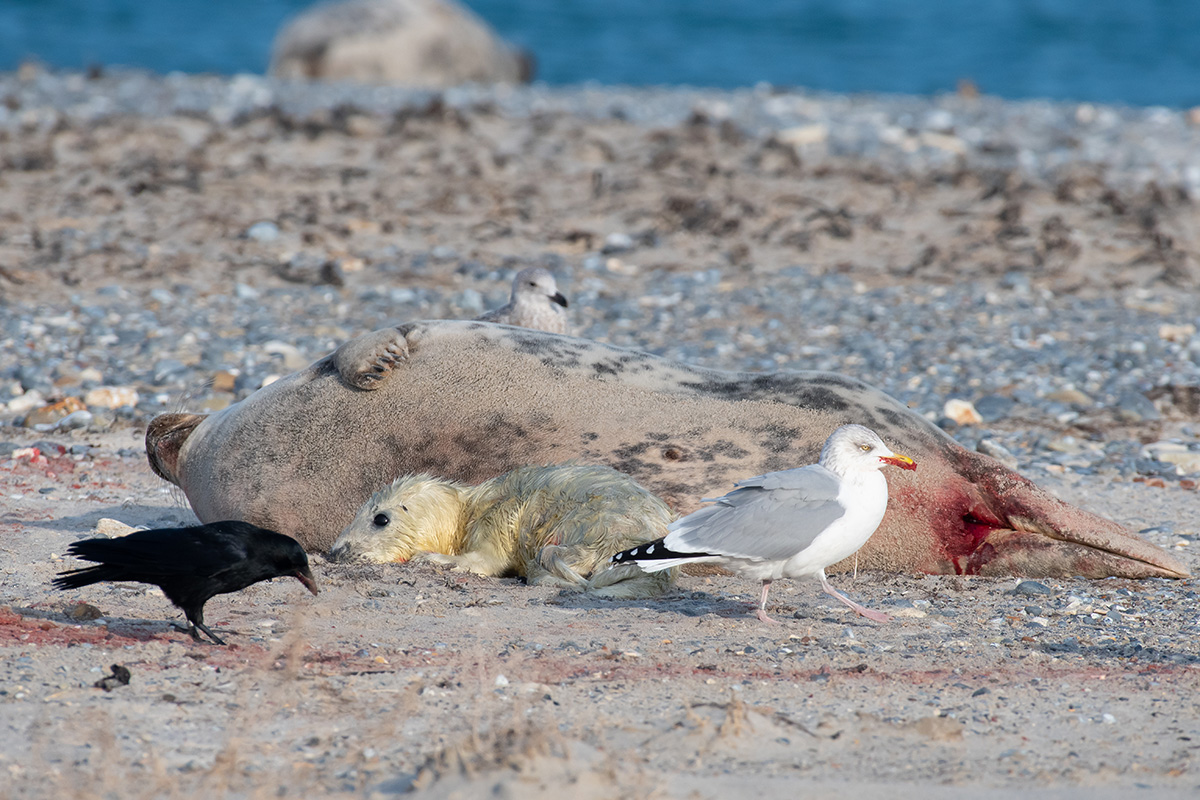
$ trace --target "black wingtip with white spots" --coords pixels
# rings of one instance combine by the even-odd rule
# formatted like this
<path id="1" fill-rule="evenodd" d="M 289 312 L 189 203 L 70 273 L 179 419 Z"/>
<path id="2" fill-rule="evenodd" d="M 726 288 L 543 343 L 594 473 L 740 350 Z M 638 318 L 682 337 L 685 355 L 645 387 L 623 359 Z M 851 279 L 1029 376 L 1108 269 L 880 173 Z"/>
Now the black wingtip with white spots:
<path id="1" fill-rule="evenodd" d="M 707 555 L 702 553 L 680 553 L 671 550 L 664 544 L 664 540 L 660 539 L 637 546 L 618 553 L 611 557 L 610 563 L 615 564 L 635 563 L 636 564 L 684 558 L 693 559 L 697 557 Z"/>

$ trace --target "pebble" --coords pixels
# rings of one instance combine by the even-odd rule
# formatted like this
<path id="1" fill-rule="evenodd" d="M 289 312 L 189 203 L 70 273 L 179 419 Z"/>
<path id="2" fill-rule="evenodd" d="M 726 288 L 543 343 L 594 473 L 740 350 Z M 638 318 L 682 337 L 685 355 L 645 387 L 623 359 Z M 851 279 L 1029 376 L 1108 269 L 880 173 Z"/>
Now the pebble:
<path id="1" fill-rule="evenodd" d="M 957 398 L 953 398 L 946 401 L 943 407 L 943 415 L 959 425 L 975 425 L 984 421 L 982 417 L 971 402 Z"/>
<path id="2" fill-rule="evenodd" d="M 74 413 L 86 410 L 83 404 L 78 398 L 69 397 L 61 401 L 44 406 L 31 412 L 25 417 L 24 426 L 43 431 L 52 429 L 54 424 Z"/>
<path id="3" fill-rule="evenodd" d="M 90 390 L 84 397 L 84 403 L 90 407 L 99 407 L 112 409 L 126 406 L 135 407 L 139 400 L 139 394 L 133 387 L 125 386 L 104 386 Z"/>
<path id="4" fill-rule="evenodd" d="M 7 410 L 12 414 L 20 414 L 45 405 L 45 399 L 41 392 L 31 389 L 14 398 L 7 403 Z"/>
<path id="5" fill-rule="evenodd" d="M 635 245 L 633 238 L 627 234 L 618 232 L 614 232 L 609 234 L 605 239 L 601 253 L 607 255 L 622 253 L 632 250 Z"/>
<path id="6" fill-rule="evenodd" d="M 94 418 L 91 412 L 83 409 L 71 413 L 54 422 L 30 425 L 26 425 L 40 432 L 67 431 L 87 427 L 92 424 Z"/>
<path id="7" fill-rule="evenodd" d="M 983 422 L 993 422 L 1007 417 L 1016 404 L 1011 398 L 995 395 L 987 395 L 974 402 L 974 408 Z"/>
<path id="8" fill-rule="evenodd" d="M 1020 596 L 1038 596 L 1053 595 L 1054 591 L 1049 587 L 1037 581 L 1029 580 L 1023 580 L 1012 590 L 1012 594 Z"/>
<path id="9" fill-rule="evenodd" d="M 250 226 L 245 232 L 245 237 L 263 243 L 268 243 L 276 241 L 280 236 L 280 231 L 278 227 L 275 223 L 268 221 L 260 221 Z"/>

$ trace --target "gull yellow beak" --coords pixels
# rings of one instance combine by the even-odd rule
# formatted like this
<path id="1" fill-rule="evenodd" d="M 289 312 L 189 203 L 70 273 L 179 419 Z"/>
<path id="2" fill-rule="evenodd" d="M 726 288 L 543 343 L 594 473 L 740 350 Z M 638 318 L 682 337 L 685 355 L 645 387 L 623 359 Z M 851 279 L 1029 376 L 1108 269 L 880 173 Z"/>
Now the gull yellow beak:
<path id="1" fill-rule="evenodd" d="M 885 457 L 881 457 L 880 461 L 908 470 L 916 470 L 916 464 L 910 457 L 897 453 L 893 453 L 893 455 Z"/>

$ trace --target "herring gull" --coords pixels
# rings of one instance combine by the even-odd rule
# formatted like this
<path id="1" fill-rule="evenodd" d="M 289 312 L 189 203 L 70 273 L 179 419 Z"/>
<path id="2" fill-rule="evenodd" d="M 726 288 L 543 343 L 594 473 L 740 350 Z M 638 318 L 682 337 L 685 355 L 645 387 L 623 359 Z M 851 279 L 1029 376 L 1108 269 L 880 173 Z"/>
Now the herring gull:
<path id="1" fill-rule="evenodd" d="M 888 484 L 879 469 L 888 464 L 911 470 L 917 468 L 912 458 L 891 451 L 874 431 L 858 424 L 840 426 L 826 440 L 817 464 L 765 474 L 736 483 L 733 491 L 720 498 L 704 500 L 713 504 L 671 523 L 664 538 L 623 551 L 612 557 L 612 564 L 636 563 L 648 573 L 690 563 L 715 563 L 736 572 L 760 579 L 763 585 L 757 615 L 760 620 L 774 622 L 765 612 L 768 591 L 773 579 L 816 575 L 826 592 L 870 620 L 888 622 L 888 615 L 862 607 L 830 586 L 823 569 L 855 553 L 870 537 L 882 521 L 888 500 Z"/>

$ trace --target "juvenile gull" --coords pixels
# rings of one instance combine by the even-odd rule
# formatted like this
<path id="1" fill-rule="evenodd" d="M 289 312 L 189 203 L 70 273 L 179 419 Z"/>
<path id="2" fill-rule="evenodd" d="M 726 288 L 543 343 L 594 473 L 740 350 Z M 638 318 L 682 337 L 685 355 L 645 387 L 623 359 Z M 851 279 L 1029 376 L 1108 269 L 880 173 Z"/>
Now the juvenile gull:
<path id="1" fill-rule="evenodd" d="M 478 320 L 535 329 L 558 334 L 568 334 L 567 316 L 565 310 L 569 302 L 558 290 L 554 276 L 547 269 L 530 267 L 519 271 L 514 279 L 509 303 L 475 318 Z"/>
<path id="2" fill-rule="evenodd" d="M 825 591 L 866 618 L 885 623 L 891 618 L 852 601 L 829 585 L 823 569 L 855 553 L 879 526 L 888 503 L 888 486 L 879 469 L 887 464 L 913 470 L 917 467 L 911 458 L 892 452 L 873 431 L 858 424 L 840 426 L 827 438 L 817 464 L 767 474 L 738 482 L 734 491 L 709 502 L 714 503 L 672 523 L 665 538 L 618 553 L 611 560 L 613 564 L 637 563 L 642 569 L 651 572 L 690 563 L 711 562 L 763 581 L 757 618 L 775 623 L 764 611 L 769 587 L 774 578 L 817 575 Z"/>

